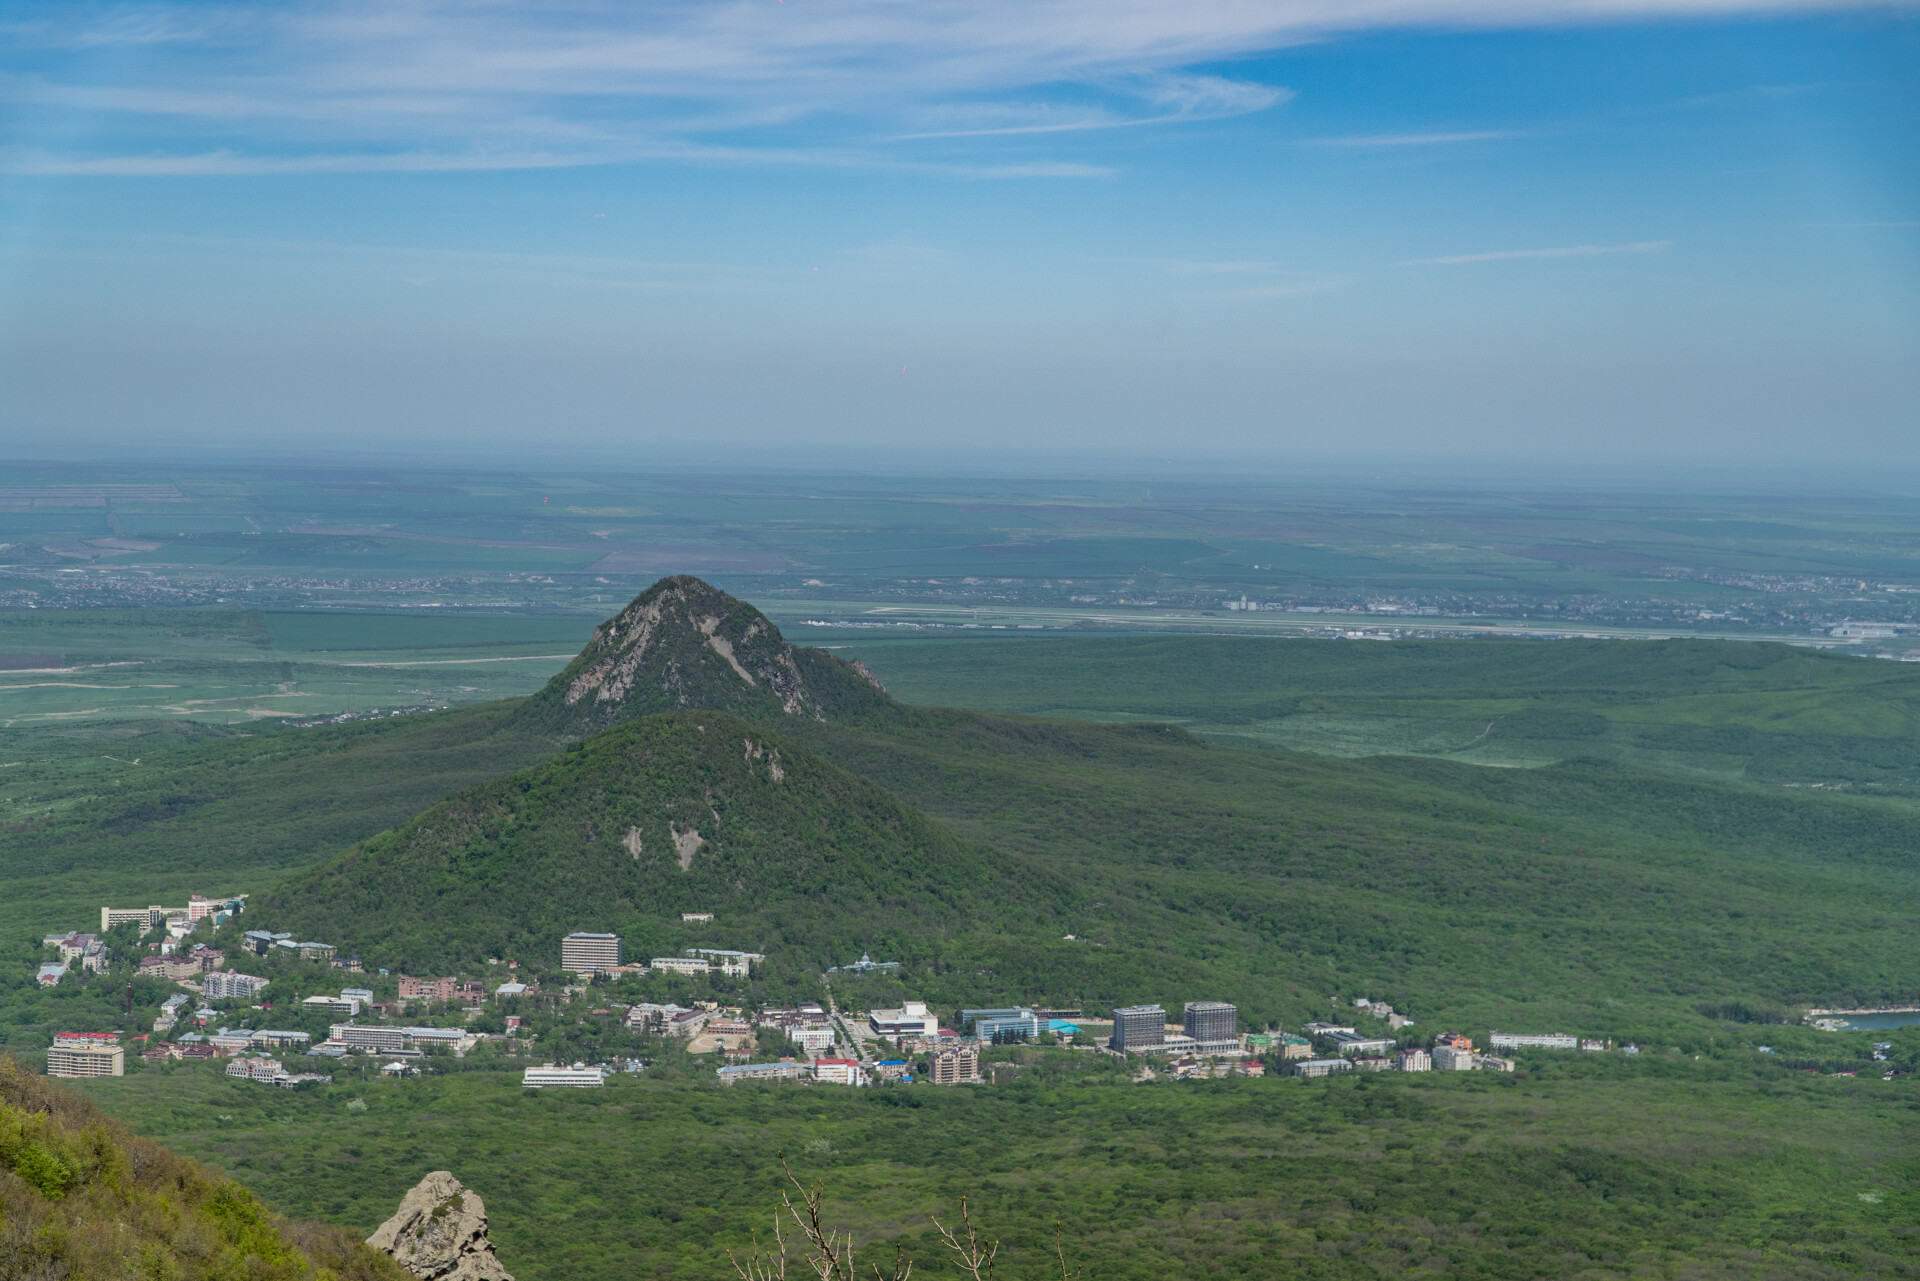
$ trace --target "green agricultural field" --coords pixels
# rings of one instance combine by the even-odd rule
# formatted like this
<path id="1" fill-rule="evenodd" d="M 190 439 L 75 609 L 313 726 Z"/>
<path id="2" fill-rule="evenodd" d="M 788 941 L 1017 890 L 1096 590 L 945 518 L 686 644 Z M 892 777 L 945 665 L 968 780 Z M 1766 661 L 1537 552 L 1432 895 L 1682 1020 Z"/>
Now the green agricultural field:
<path id="1" fill-rule="evenodd" d="M 364 713 L 401 706 L 449 707 L 533 693 L 587 641 L 596 620 L 586 616 L 477 616 L 453 614 L 375 614 L 326 611 L 266 613 L 212 609 L 133 611 L 19 611 L 0 614 L 0 654 L 41 655 L 50 660 L 22 670 L 0 670 L 0 729 L 145 718 L 182 719 L 230 725 Z"/>
<path id="2" fill-rule="evenodd" d="M 1343 755 L 1436 755 L 1483 765 L 1536 766 L 1583 757 L 1774 784 L 1920 796 L 1920 667 L 1777 645 L 1694 641 L 1631 643 L 1608 641 L 1431 640 L 1373 644 L 1326 640 L 1233 638 L 1046 638 L 976 641 L 845 642 L 835 652 L 866 662 L 896 696 L 908 702 L 1098 720 L 1165 720 L 1213 740 Z"/>
<path id="3" fill-rule="evenodd" d="M 948 1276 L 930 1220 L 956 1220 L 960 1198 L 1003 1246 L 1002 1276 L 1046 1276 L 1056 1221 L 1071 1264 L 1104 1281 L 1180 1276 L 1382 1278 L 1417 1272 L 1463 1277 L 1893 1277 L 1920 1274 L 1912 1153 L 1920 1139 L 1920 1098 L 1912 1079 L 1806 1077 L 1740 1056 L 1543 1062 L 1518 1073 L 1138 1084 L 1085 1051 L 1001 1051 L 1025 1065 L 1009 1084 L 964 1088 L 718 1087 L 683 1058 L 596 1091 L 523 1091 L 516 1070 L 476 1070 L 396 1082 L 353 1079 L 293 1092 L 225 1079 L 216 1067 L 181 1066 L 86 1084 L 88 1093 L 140 1130 L 234 1175 L 278 1210 L 372 1230 L 426 1171 L 447 1168 L 484 1197 L 501 1261 L 524 1281 L 718 1277 L 770 1222 L 784 1152 L 799 1175 L 824 1182 L 831 1219 L 854 1230 L 878 1262 L 903 1245 L 925 1276 Z"/>

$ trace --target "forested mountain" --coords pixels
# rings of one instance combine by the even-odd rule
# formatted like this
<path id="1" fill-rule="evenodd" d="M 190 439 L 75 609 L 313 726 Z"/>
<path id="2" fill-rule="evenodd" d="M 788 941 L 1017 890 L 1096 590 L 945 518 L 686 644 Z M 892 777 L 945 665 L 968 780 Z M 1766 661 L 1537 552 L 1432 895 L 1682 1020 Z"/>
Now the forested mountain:
<path id="1" fill-rule="evenodd" d="M 884 791 L 765 729 L 728 714 L 703 709 L 649 716 L 606 730 L 538 766 L 458 793 L 394 831 L 375 837 L 254 901 L 247 921 L 336 943 L 373 964 L 397 967 L 467 966 L 492 955 L 552 959 L 560 937 L 575 930 L 615 931 L 643 941 L 687 911 L 719 912 L 731 937 L 775 938 L 817 964 L 886 930 L 949 934 L 993 917 L 1019 893 L 1031 904 L 1065 896 L 1064 884 L 1020 859 L 962 840 Z"/>

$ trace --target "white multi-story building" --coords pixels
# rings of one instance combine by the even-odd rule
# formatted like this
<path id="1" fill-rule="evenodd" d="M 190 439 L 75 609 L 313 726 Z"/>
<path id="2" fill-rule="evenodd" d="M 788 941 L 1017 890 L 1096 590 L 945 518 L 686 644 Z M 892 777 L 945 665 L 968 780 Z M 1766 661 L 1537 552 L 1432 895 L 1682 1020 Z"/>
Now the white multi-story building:
<path id="1" fill-rule="evenodd" d="M 86 1078 L 124 1075 L 125 1065 L 124 1052 L 116 1033 L 56 1033 L 47 1054 L 47 1076 L 67 1078 Z"/>
<path id="2" fill-rule="evenodd" d="M 831 1026 L 802 1026 L 786 1028 L 785 1034 L 790 1042 L 801 1049 L 810 1058 L 817 1058 L 830 1052 L 834 1044 L 835 1036 Z"/>
<path id="3" fill-rule="evenodd" d="M 1432 1057 L 1425 1049 L 1416 1047 L 1401 1050 L 1396 1057 L 1395 1065 L 1397 1070 L 1409 1072 L 1424 1071 L 1431 1071 L 1433 1067 Z"/>
<path id="4" fill-rule="evenodd" d="M 620 965 L 621 942 L 618 935 L 610 934 L 576 932 L 565 937 L 561 943 L 562 968 L 577 974 L 588 974 L 615 968 Z"/>
<path id="5" fill-rule="evenodd" d="M 1432 1065 L 1435 1070 L 1470 1070 L 1476 1067 L 1476 1056 L 1470 1048 L 1446 1045 L 1436 1045 L 1432 1052 Z"/>
<path id="6" fill-rule="evenodd" d="M 822 1058 L 815 1061 L 813 1065 L 816 1081 L 825 1084 L 838 1084 L 852 1086 L 865 1086 L 869 1084 L 866 1071 L 858 1060 L 841 1058 Z"/>
<path id="7" fill-rule="evenodd" d="M 331 1025 L 330 1041 L 353 1049 L 383 1051 L 403 1050 L 409 1047 L 405 1028 L 378 1026 L 365 1026 L 348 1023 Z"/>
<path id="8" fill-rule="evenodd" d="M 648 964 L 650 969 L 661 971 L 691 975 L 708 975 L 713 967 L 706 959 L 693 957 L 657 957 L 651 959 Z"/>
<path id="9" fill-rule="evenodd" d="M 1333 1032 L 1325 1038 L 1333 1044 L 1337 1053 L 1346 1056 L 1373 1055 L 1384 1055 L 1393 1049 L 1392 1039 L 1368 1037 L 1355 1032 Z"/>
<path id="10" fill-rule="evenodd" d="M 248 1059 L 236 1058 L 229 1063 L 226 1069 L 227 1076 L 270 1082 L 285 1074 L 283 1062 L 272 1059 Z"/>
<path id="11" fill-rule="evenodd" d="M 807 1066 L 789 1058 L 775 1063 L 730 1065 L 719 1068 L 716 1075 L 722 1085 L 765 1080 L 804 1080 L 810 1072 Z"/>
<path id="12" fill-rule="evenodd" d="M 1489 1048 L 1496 1050 L 1509 1050 L 1521 1048 L 1546 1048 L 1574 1050 L 1579 1048 L 1579 1038 L 1564 1034 L 1518 1034 L 1493 1031 L 1489 1037 Z"/>
<path id="13" fill-rule="evenodd" d="M 523 1086 L 527 1088 L 568 1087 L 599 1087 L 605 1084 L 604 1074 L 598 1066 L 590 1067 L 581 1062 L 569 1066 L 550 1064 L 525 1068 L 523 1075 Z"/>
<path id="14" fill-rule="evenodd" d="M 203 981 L 202 994 L 207 1000 L 232 999 L 245 999 L 250 1000 L 270 983 L 266 978 L 231 972 L 215 971 L 208 973 Z"/>

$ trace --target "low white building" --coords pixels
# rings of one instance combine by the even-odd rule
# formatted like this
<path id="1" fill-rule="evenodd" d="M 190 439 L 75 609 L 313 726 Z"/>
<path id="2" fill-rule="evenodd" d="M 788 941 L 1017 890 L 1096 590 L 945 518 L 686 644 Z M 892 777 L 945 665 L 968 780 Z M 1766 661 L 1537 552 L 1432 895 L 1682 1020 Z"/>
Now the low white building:
<path id="1" fill-rule="evenodd" d="M 703 976 L 710 974 L 713 968 L 707 959 L 696 957 L 654 957 L 648 963 L 649 968 L 656 971 Z"/>
<path id="2" fill-rule="evenodd" d="M 939 1029 L 938 1017 L 930 1011 L 924 1001 L 905 1001 L 901 1009 L 877 1009 L 869 1011 L 868 1022 L 875 1035 L 891 1038 L 906 1036 L 937 1036 Z"/>
<path id="3" fill-rule="evenodd" d="M 526 1068 L 523 1074 L 523 1086 L 527 1088 L 568 1087 L 602 1087 L 605 1083 L 604 1073 L 598 1066 L 590 1067 L 582 1063 L 576 1063 L 570 1066 L 551 1064 Z"/>
<path id="4" fill-rule="evenodd" d="M 1564 1034 L 1518 1034 L 1495 1031 L 1489 1035 L 1489 1048 L 1495 1050 L 1510 1050 L 1522 1048 L 1545 1048 L 1573 1050 L 1579 1048 L 1579 1038 Z"/>

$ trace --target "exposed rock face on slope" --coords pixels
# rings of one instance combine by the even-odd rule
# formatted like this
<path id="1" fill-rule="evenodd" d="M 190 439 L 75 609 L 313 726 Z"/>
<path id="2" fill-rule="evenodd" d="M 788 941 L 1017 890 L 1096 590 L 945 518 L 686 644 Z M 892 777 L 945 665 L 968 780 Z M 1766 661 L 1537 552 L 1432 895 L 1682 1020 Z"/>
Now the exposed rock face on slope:
<path id="1" fill-rule="evenodd" d="M 614 617 L 602 624 L 581 654 L 530 701 L 527 713 L 568 736 L 584 736 L 631 717 L 692 707 L 729 711 L 763 721 L 795 716 L 844 720 L 890 704 L 881 685 L 862 665 L 846 663 L 823 651 L 792 646 L 760 611 L 692 576 L 674 576 L 657 582 Z"/>
<path id="2" fill-rule="evenodd" d="M 465 1188 L 449 1171 L 434 1171 L 406 1194 L 397 1213 L 368 1238 L 368 1245 L 385 1252 L 414 1276 L 434 1281 L 514 1281 L 496 1257 L 488 1237 L 487 1218 L 480 1197 Z"/>

